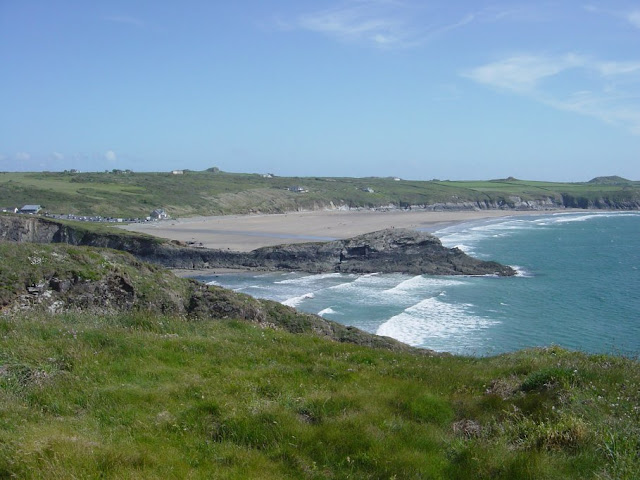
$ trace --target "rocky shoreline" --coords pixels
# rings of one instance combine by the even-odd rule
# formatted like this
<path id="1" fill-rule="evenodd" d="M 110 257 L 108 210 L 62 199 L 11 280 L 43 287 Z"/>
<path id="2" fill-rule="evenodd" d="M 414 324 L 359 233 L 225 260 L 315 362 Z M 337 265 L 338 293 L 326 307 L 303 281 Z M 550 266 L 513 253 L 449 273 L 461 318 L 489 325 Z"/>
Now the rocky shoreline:
<path id="1" fill-rule="evenodd" d="M 491 275 L 510 276 L 516 273 L 512 268 L 493 262 L 487 262 L 475 259 L 456 248 L 448 249 L 433 235 L 404 229 L 390 229 L 358 236 L 351 239 L 265 247 L 248 252 L 240 252 L 199 248 L 140 235 L 95 232 L 37 217 L 13 216 L 1 216 L 0 221 L 0 239 L 17 242 L 54 243 L 110 248 L 127 252 L 144 261 L 170 268 L 187 269 L 205 269 L 228 268 L 270 271 L 299 271 L 312 273 L 333 272 L 356 273 L 385 273 L 400 272 L 410 274 L 455 275 Z"/>

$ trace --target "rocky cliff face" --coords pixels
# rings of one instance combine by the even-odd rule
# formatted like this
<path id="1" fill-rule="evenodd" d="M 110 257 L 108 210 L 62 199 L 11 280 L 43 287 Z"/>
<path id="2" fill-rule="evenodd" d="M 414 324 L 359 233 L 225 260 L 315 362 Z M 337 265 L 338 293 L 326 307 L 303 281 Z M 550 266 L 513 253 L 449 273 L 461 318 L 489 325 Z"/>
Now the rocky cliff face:
<path id="1" fill-rule="evenodd" d="M 79 229 L 49 220 L 35 217 L 13 216 L 1 216 L 0 221 L 0 238 L 8 241 L 43 243 L 62 243 L 109 248 L 129 252 L 141 260 L 171 268 L 197 269 L 202 268 L 248 268 L 262 270 L 306 271 L 311 273 L 330 272 L 361 273 L 383 273 L 400 272 L 410 274 L 456 275 L 478 275 L 495 274 L 505 276 L 516 274 L 512 268 L 495 263 L 477 260 L 456 249 L 445 248 L 436 237 L 430 234 L 401 229 L 390 229 L 363 235 L 346 240 L 267 247 L 244 253 L 189 247 L 148 237 L 114 233 L 101 234 Z"/>
<path id="2" fill-rule="evenodd" d="M 41 245 L 26 243 L 12 244 L 0 242 L 0 283 L 3 287 L 0 292 L 0 315 L 16 316 L 23 312 L 38 312 L 52 314 L 75 312 L 103 315 L 133 311 L 148 312 L 155 319 L 159 315 L 177 315 L 195 320 L 235 319 L 255 324 L 263 328 L 281 329 L 294 333 L 305 333 L 340 342 L 352 343 L 397 351 L 413 352 L 422 355 L 435 354 L 429 350 L 415 349 L 390 338 L 377 336 L 312 315 L 299 312 L 292 308 L 272 301 L 257 299 L 219 287 L 212 287 L 196 281 L 177 277 L 165 269 L 142 262 L 125 253 L 106 249 L 81 248 L 67 245 Z"/>
<path id="3" fill-rule="evenodd" d="M 410 274 L 454 275 L 479 275 L 494 274 L 506 276 L 515 274 L 512 268 L 493 262 L 485 262 L 470 257 L 457 248 L 451 249 L 443 247 L 439 239 L 429 234 L 403 229 L 388 229 L 348 239 L 321 243 L 312 243 L 261 248 L 249 253 L 243 264 L 253 267 L 265 267 L 271 270 L 298 270 L 315 273 L 328 272 L 361 273 L 385 273 L 400 272 Z"/>

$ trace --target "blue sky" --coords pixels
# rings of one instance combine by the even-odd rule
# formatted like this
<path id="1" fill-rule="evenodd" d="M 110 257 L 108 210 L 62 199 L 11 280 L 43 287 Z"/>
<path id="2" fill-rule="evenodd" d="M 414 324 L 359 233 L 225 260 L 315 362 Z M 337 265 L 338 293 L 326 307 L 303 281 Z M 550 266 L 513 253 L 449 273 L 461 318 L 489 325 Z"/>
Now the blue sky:
<path id="1" fill-rule="evenodd" d="M 279 175 L 358 176 L 398 176 L 410 179 L 484 179 L 508 177 L 561 181 L 583 181 L 599 175 L 619 175 L 640 181 L 640 2 L 579 2 L 570 0 L 527 2 L 374 0 L 284 1 L 126 1 L 0 0 L 0 171 L 76 169 L 89 172 L 122 167 L 138 171 L 162 171 L 180 168 L 200 170 L 213 166 L 236 172 L 272 172 Z"/>

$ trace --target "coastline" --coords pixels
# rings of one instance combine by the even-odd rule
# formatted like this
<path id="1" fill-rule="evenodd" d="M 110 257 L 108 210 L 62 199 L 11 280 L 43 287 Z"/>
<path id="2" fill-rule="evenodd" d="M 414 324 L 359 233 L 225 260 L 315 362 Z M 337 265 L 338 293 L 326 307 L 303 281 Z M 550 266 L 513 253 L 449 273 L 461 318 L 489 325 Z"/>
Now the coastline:
<path id="1" fill-rule="evenodd" d="M 405 211 L 401 210 L 385 211 L 324 211 L 298 212 L 279 214 L 195 217 L 158 222 L 150 224 L 133 224 L 120 227 L 127 230 L 151 235 L 207 248 L 247 252 L 261 247 L 285 244 L 344 239 L 371 232 L 388 228 L 406 228 L 431 232 L 461 223 L 485 219 L 526 215 L 565 213 L 585 211 L 564 209 L 539 211 L 503 210 L 461 211 Z"/>

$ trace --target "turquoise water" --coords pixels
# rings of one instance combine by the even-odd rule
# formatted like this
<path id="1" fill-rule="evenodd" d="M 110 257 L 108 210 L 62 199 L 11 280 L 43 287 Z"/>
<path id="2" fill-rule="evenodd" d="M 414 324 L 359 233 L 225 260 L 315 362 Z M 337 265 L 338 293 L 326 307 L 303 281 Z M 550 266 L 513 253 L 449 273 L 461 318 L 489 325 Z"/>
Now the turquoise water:
<path id="1" fill-rule="evenodd" d="M 370 332 L 393 337 L 412 345 L 444 351 L 474 355 L 491 355 L 527 347 L 557 344 L 568 348 L 592 352 L 637 355 L 640 351 L 640 213 L 584 213 L 509 217 L 501 219 L 462 224 L 436 232 L 446 246 L 458 246 L 476 257 L 496 260 L 516 267 L 521 274 L 511 278 L 481 277 L 448 277 L 393 275 L 355 275 L 333 274 L 313 275 L 293 273 L 223 275 L 198 278 L 261 298 L 269 298 L 347 325 L 353 325 Z"/>

